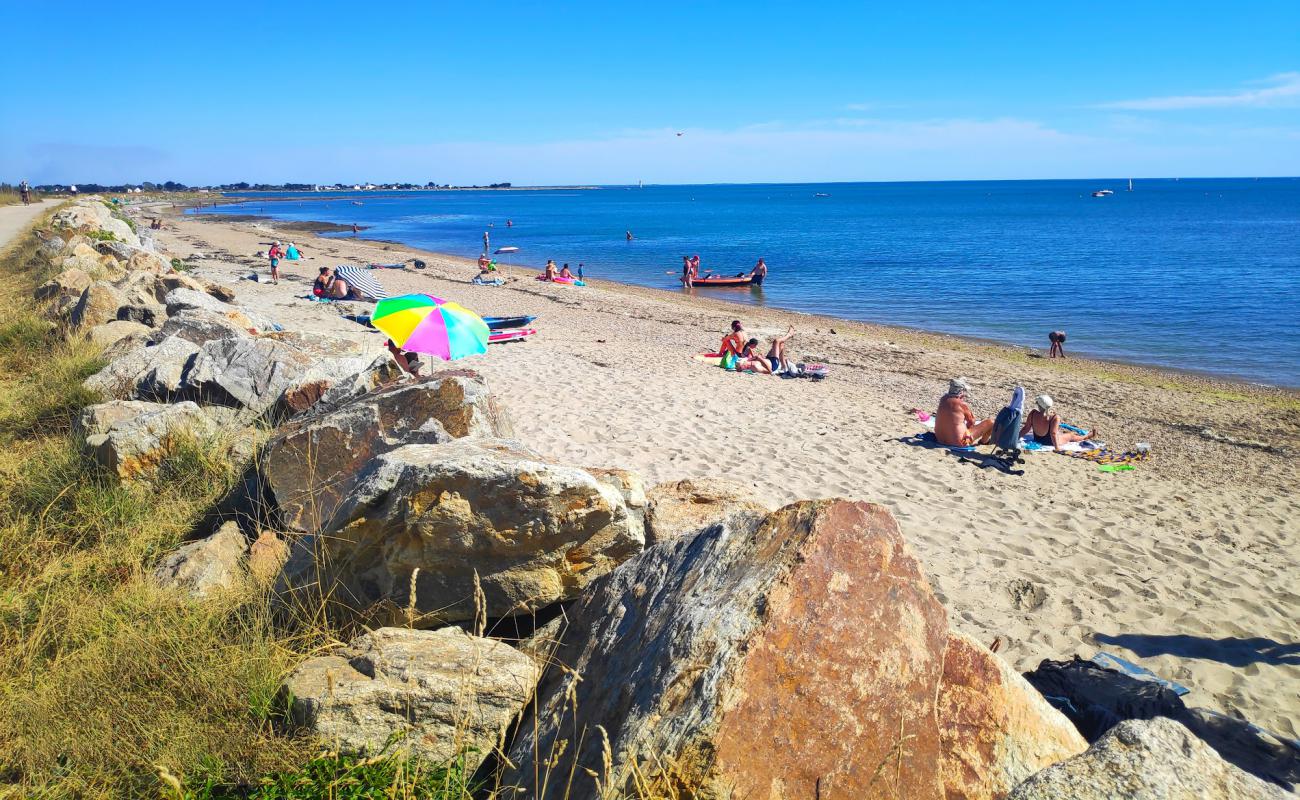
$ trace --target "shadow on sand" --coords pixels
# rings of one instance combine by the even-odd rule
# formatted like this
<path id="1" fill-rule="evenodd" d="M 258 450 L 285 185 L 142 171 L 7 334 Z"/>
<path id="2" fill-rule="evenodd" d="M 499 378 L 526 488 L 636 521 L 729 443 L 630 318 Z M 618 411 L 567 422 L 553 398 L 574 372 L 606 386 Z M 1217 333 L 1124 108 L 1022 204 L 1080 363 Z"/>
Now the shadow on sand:
<path id="1" fill-rule="evenodd" d="M 1097 633 L 1092 637 L 1097 643 L 1112 644 L 1128 649 L 1143 658 L 1166 654 L 1180 657 L 1212 660 L 1236 667 L 1259 663 L 1273 665 L 1300 665 L 1300 643 L 1283 644 L 1265 637 L 1240 638 L 1230 637 L 1219 639 L 1188 635 L 1107 634 Z"/>

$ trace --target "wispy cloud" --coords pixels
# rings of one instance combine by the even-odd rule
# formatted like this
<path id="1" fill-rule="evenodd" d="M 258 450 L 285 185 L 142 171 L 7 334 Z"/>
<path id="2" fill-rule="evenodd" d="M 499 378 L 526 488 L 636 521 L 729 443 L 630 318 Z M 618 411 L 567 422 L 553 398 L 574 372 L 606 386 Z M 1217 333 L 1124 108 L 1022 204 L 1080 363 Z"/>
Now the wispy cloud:
<path id="1" fill-rule="evenodd" d="M 1183 95 L 1126 100 L 1099 104 L 1097 108 L 1115 110 L 1148 111 L 1179 110 L 1215 108 L 1253 108 L 1300 106 L 1300 72 L 1287 72 L 1275 75 L 1257 83 L 1262 88 L 1245 88 L 1238 91 L 1218 94 Z"/>

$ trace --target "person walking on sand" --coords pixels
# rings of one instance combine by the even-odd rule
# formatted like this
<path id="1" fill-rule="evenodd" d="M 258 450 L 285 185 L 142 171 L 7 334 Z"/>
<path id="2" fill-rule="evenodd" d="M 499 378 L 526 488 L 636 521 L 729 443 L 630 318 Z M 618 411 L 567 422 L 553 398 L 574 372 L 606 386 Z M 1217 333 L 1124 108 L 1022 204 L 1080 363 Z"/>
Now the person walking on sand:
<path id="1" fill-rule="evenodd" d="M 938 442 L 946 446 L 961 447 L 987 443 L 991 437 L 994 420 L 990 419 L 977 422 L 969 404 L 970 396 L 970 386 L 968 380 L 962 376 L 950 380 L 948 392 L 941 398 L 936 415 L 934 433 Z"/>
<path id="2" fill-rule="evenodd" d="M 1049 341 L 1051 344 L 1049 352 L 1049 358 L 1055 358 L 1059 354 L 1060 358 L 1065 358 L 1063 345 L 1066 340 L 1066 333 L 1060 330 L 1049 332 Z"/>

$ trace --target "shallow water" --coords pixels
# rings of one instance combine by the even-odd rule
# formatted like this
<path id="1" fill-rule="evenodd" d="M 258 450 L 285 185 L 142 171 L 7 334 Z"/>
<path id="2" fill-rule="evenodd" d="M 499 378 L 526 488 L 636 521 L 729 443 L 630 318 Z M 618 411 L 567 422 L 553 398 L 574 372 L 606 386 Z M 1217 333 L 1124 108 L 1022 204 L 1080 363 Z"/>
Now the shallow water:
<path id="1" fill-rule="evenodd" d="M 489 229 L 492 248 L 518 246 L 503 262 L 541 267 L 547 258 L 582 266 L 588 276 L 677 290 L 682 254 L 700 254 L 703 268 L 730 274 L 749 270 L 761 255 L 771 270 L 763 288 L 694 290 L 711 297 L 1046 347 L 1048 330 L 1067 330 L 1067 350 L 1115 359 L 1214 373 L 1285 386 L 1300 386 L 1300 354 L 1294 347 L 1300 323 L 1300 179 L 1137 179 L 1130 194 L 1124 180 L 1111 180 L 912 183 L 607 187 L 596 190 L 385 192 L 268 195 L 215 209 L 218 213 L 261 214 L 283 220 L 312 220 L 365 226 L 361 236 L 396 241 L 434 251 L 475 258 L 482 250 L 482 233 Z M 1092 198 L 1092 190 L 1114 189 L 1112 197 Z"/>

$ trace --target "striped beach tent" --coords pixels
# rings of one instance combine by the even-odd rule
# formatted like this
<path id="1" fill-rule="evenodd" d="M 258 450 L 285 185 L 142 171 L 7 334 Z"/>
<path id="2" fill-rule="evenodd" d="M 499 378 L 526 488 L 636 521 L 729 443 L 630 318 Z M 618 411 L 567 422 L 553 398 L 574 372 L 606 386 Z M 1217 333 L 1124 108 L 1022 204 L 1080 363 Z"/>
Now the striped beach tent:
<path id="1" fill-rule="evenodd" d="M 388 297 L 388 293 L 375 278 L 368 269 L 349 265 L 335 267 L 335 274 L 344 281 L 359 294 L 375 300 L 383 299 Z"/>

